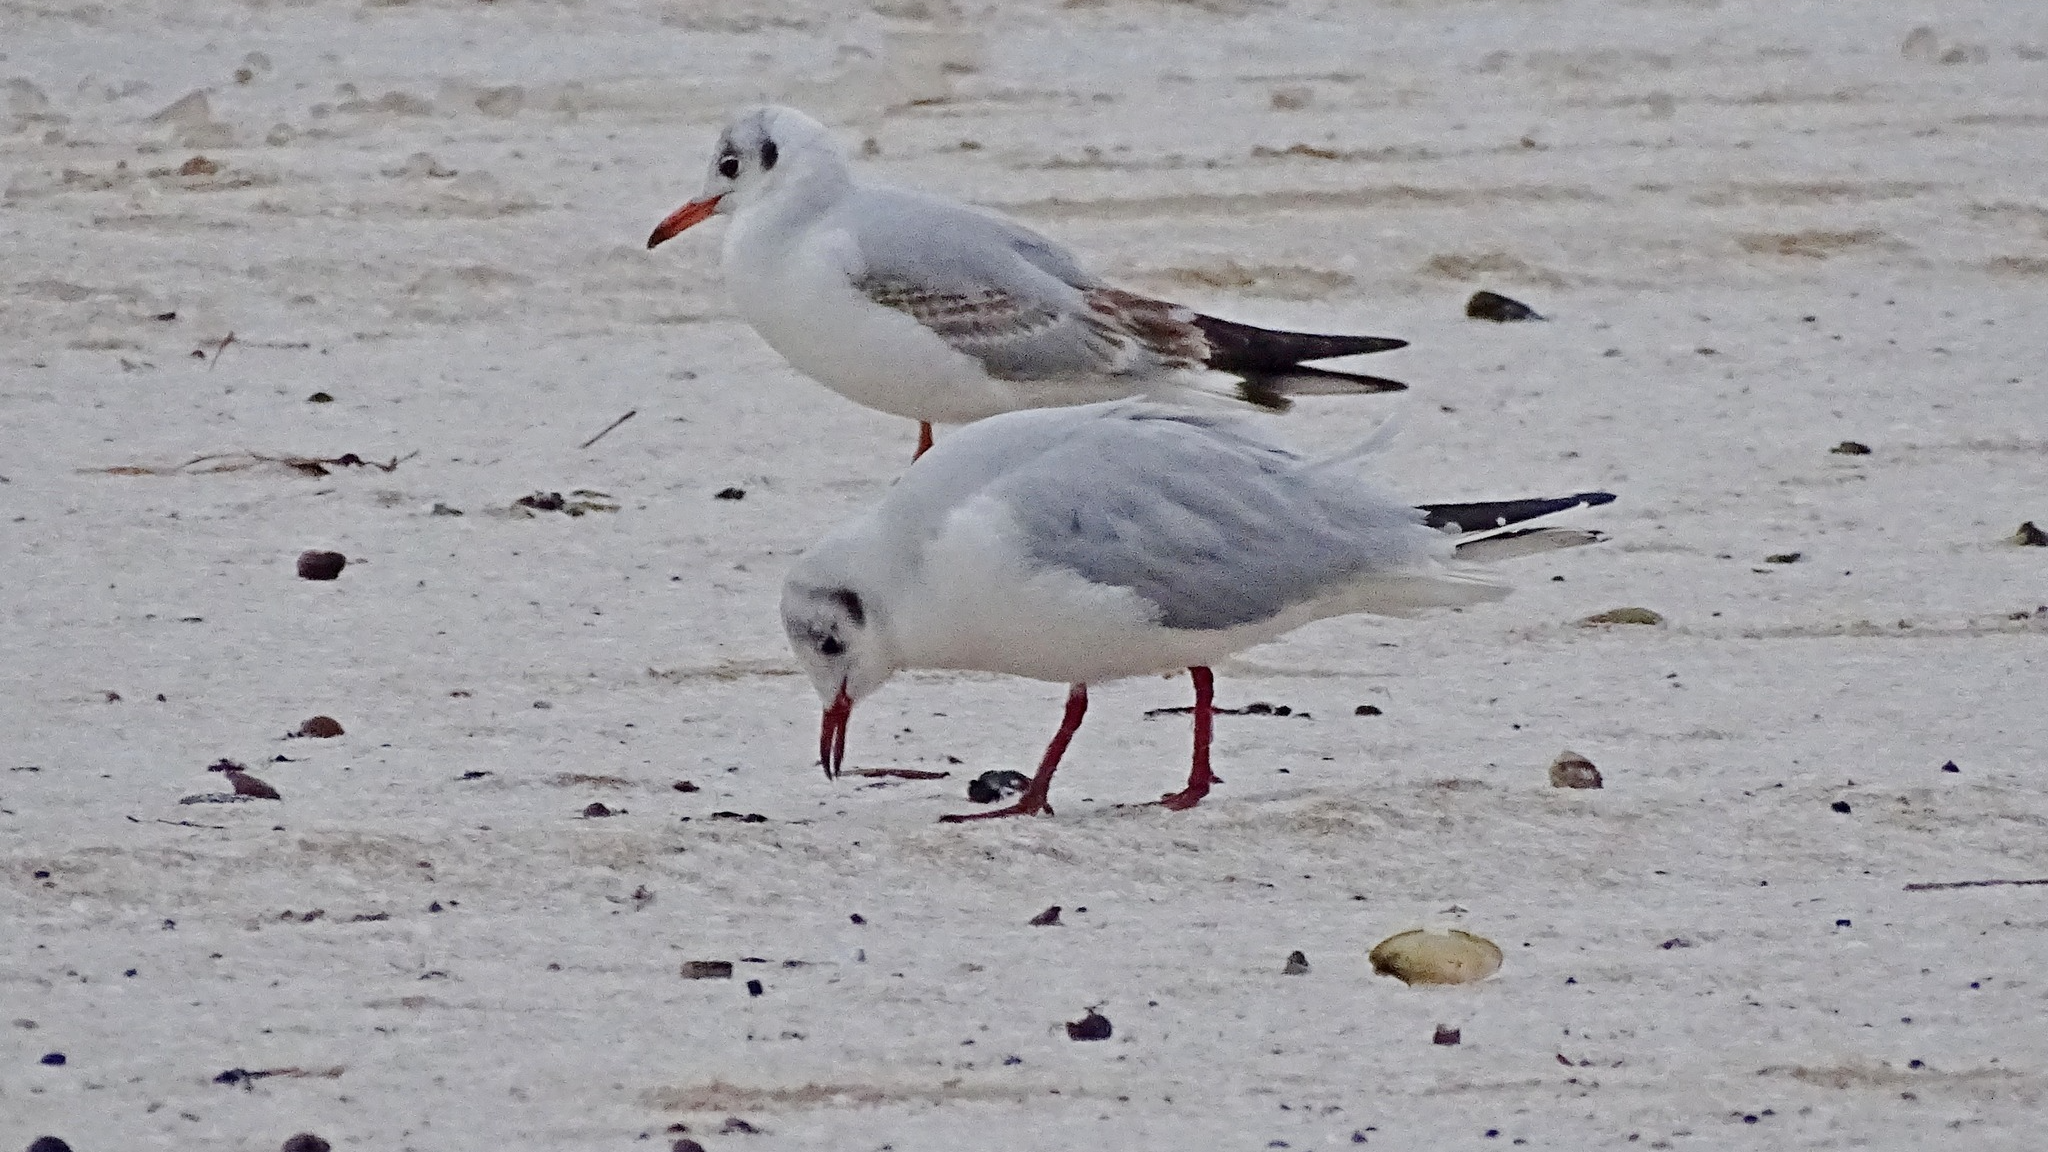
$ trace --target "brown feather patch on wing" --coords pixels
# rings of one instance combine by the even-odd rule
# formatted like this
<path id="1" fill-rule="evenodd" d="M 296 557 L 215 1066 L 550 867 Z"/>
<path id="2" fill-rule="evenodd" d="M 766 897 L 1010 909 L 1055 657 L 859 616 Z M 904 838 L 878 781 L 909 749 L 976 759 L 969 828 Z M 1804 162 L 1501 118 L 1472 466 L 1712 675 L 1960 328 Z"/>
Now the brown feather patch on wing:
<path id="1" fill-rule="evenodd" d="M 1114 288 L 1103 288 L 1088 291 L 1083 296 L 1090 310 L 1089 322 L 1096 331 L 1116 344 L 1131 343 L 1157 357 L 1166 367 L 1178 369 L 1204 368 L 1211 348 L 1203 332 L 1194 322 L 1197 315 L 1191 309 Z"/>
<path id="2" fill-rule="evenodd" d="M 854 287 L 873 302 L 905 313 L 963 354 L 975 355 L 980 349 L 1032 336 L 1058 324 L 1060 317 L 1054 309 L 1041 305 L 1027 305 L 1009 293 L 993 288 L 962 292 L 936 290 L 897 279 L 869 277 L 857 280 Z"/>

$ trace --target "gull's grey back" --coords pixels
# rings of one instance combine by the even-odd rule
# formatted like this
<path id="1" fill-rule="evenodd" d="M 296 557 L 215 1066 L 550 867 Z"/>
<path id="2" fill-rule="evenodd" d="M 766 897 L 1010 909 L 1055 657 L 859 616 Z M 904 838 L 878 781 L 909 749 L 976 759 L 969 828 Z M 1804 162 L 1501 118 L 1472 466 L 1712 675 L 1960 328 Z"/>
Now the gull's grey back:
<path id="1" fill-rule="evenodd" d="M 956 439 L 1007 420 L 1067 418 L 1073 424 L 1056 446 L 989 484 L 985 492 L 1004 501 L 1022 534 L 1026 553 L 1041 563 L 1069 568 L 1094 583 L 1129 588 L 1158 608 L 1160 624 L 1175 629 L 1214 630 L 1255 623 L 1373 576 L 1418 575 L 1450 550 L 1447 538 L 1421 525 L 1421 515 L 1340 468 L 1318 468 L 1247 433 L 1239 419 L 1131 401 L 1080 409 L 999 417 L 956 435 Z"/>

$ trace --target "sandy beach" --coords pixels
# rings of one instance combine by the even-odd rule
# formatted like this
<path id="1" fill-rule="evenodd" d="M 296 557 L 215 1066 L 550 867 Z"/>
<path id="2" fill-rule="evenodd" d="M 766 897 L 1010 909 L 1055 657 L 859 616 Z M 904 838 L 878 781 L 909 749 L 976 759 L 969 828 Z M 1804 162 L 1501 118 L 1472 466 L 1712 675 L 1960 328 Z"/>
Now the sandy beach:
<path id="1" fill-rule="evenodd" d="M 2022 521 L 2048 525 L 2048 18 L 2033 0 L 1847 6 L 1815 0 L 1045 0 L 1003 5 L 799 0 L 0 0 L 0 1148 L 272 1150 L 301 1130 L 365 1152 L 636 1148 L 906 1152 L 1352 1148 L 2038 1149 L 2048 1081 L 2048 549 L 2011 542 Z M 699 188 L 720 123 L 761 98 L 800 106 L 841 132 L 866 174 L 1004 210 L 1073 247 L 1113 282 L 1244 321 L 1410 339 L 1361 365 L 1412 384 L 1402 397 L 1311 398 L 1271 427 L 1305 451 L 1341 448 L 1399 410 L 1407 424 L 1373 471 L 1417 502 L 1611 490 L 1617 503 L 1575 515 L 1606 543 L 1512 563 L 1507 601 L 1418 620 L 1328 620 L 1217 667 L 1219 704 L 1277 706 L 1217 721 L 1218 791 L 1186 814 L 1144 807 L 1186 772 L 1185 676 L 1099 685 L 1046 819 L 941 827 L 981 772 L 1030 769 L 1059 719 L 1060 686 L 951 672 L 904 675 L 855 713 L 849 765 L 949 773 L 943 779 L 823 778 L 815 762 L 818 701 L 788 652 L 775 604 L 791 559 L 903 472 L 915 429 L 798 377 L 733 314 L 720 281 L 718 221 L 647 252 L 647 230 Z M 1501 973 L 1470 987 L 1410 988 L 1368 966 L 1374 943 L 1413 927 L 1459 927 L 1500 944 Z M 1533 305 L 1544 323 L 1490 324 L 1463 315 L 1482 287 Z M 218 804 L 220 760 L 239 762 L 283 798 Z M 1599 765 L 1602 790 L 1553 789 L 1545 770 L 1567 748 Z M 306 549 L 346 554 L 338 580 L 299 579 Z M 1582 624 L 1616 607 L 1650 608 L 1661 624 Z M 1068 1039 L 1090 1008 L 1114 1022 L 1106 1042 Z M 683 979 L 688 961 L 732 961 L 731 978 Z M 290 737 L 316 715 L 346 734 Z"/>

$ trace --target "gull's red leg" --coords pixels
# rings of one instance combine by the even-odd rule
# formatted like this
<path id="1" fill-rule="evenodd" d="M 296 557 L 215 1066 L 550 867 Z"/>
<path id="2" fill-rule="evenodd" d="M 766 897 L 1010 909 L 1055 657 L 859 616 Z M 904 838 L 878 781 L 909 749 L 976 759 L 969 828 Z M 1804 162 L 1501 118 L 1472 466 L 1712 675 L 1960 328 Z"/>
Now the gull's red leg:
<path id="1" fill-rule="evenodd" d="M 957 822 L 1024 815 L 1052 815 L 1053 811 L 1048 802 L 1050 784 L 1057 767 L 1074 734 L 1081 725 L 1087 706 L 1086 684 L 1076 683 L 1071 686 L 1061 727 L 1048 746 L 1036 774 L 1016 804 L 997 810 L 965 814 L 952 814 L 941 817 L 941 822 Z"/>
<path id="2" fill-rule="evenodd" d="M 1217 780 L 1210 769 L 1210 747 L 1213 729 L 1213 676 L 1210 668 L 1197 666 L 1190 669 L 1195 691 L 1193 714 L 1194 741 L 1190 776 L 1182 792 L 1165 794 L 1160 801 L 1162 806 L 1175 810 L 1184 810 L 1196 806 Z"/>
<path id="3" fill-rule="evenodd" d="M 914 462 L 933 447 L 934 441 L 932 423 L 921 421 L 919 425 L 919 438 L 913 457 Z"/>

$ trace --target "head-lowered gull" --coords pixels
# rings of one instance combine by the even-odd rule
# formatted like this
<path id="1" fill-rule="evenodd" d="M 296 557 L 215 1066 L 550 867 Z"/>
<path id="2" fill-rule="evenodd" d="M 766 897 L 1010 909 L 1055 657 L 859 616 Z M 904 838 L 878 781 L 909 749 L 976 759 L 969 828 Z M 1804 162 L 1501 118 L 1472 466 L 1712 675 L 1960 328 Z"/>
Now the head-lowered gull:
<path id="1" fill-rule="evenodd" d="M 1394 338 L 1293 333 L 1238 324 L 1110 286 L 1081 267 L 1069 251 L 1019 224 L 979 208 L 858 180 L 838 143 L 821 124 L 793 108 L 763 107 L 742 112 L 722 133 L 701 195 L 660 222 L 647 241 L 649 249 L 714 215 L 731 216 L 721 262 L 737 312 L 798 370 L 859 404 L 921 422 L 919 453 L 929 446 L 932 423 L 963 423 L 1018 409 L 1082 404 L 1142 394 L 1170 400 L 1199 392 L 1228 394 L 1270 409 L 1285 409 L 1290 395 L 1398 391 L 1406 385 L 1377 377 L 1306 367 L 1303 362 L 1395 349 L 1406 343 Z"/>
<path id="2" fill-rule="evenodd" d="M 1548 500 L 1408 507 L 1354 475 L 1349 468 L 1371 445 L 1313 462 L 1266 442 L 1231 415 L 1130 400 L 1001 415 L 960 429 L 912 466 L 875 508 L 831 533 L 806 553 L 784 583 L 781 611 L 795 653 L 825 704 L 819 751 L 828 778 L 841 768 L 852 707 L 902 669 L 955 669 L 997 672 L 1071 685 L 1064 720 L 1028 789 L 1013 807 L 948 820 L 1049 813 L 1051 776 L 1084 715 L 1088 683 L 1188 667 L 1195 687 L 1193 762 L 1185 788 L 1160 800 L 1169 809 L 1194 807 L 1215 781 L 1209 766 L 1214 661 L 1318 619 L 1351 613 L 1398 616 L 1499 598 L 1507 589 L 1471 561 L 1592 542 L 1597 534 L 1560 528 L 1504 529 L 1523 520 L 1614 498 L 1598 492 Z"/>

